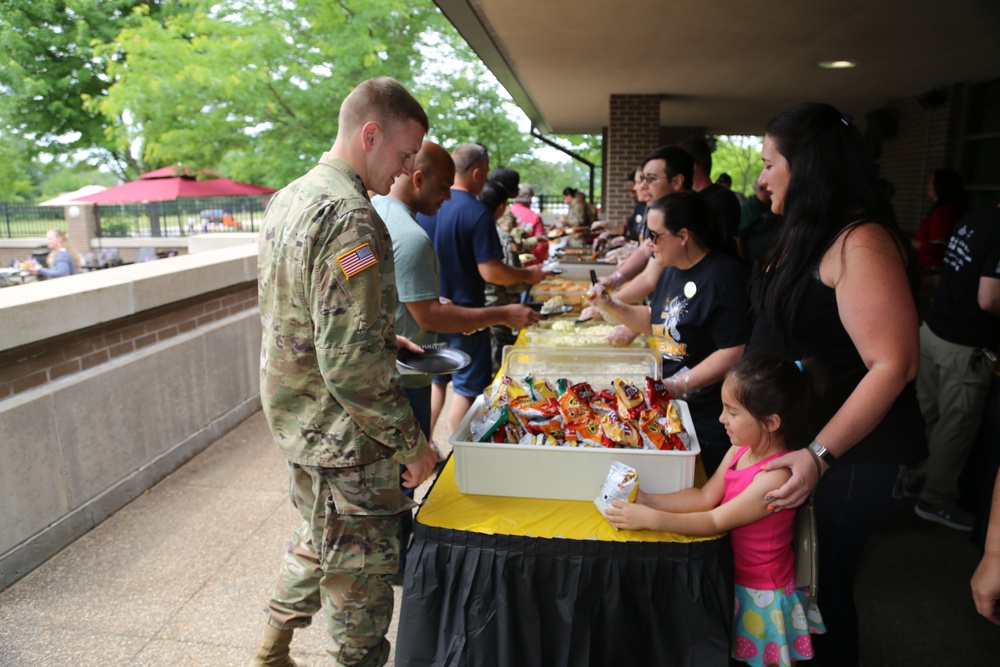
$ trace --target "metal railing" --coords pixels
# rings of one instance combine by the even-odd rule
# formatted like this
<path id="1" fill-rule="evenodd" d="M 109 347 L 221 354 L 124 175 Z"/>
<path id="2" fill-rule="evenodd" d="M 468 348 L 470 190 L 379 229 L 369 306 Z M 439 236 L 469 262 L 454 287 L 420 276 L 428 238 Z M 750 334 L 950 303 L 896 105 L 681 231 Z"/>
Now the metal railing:
<path id="1" fill-rule="evenodd" d="M 97 206 L 98 233 L 101 238 L 147 238 L 180 237 L 209 232 L 258 232 L 269 196 L 244 197 L 183 198 L 171 201 L 127 204 L 102 204 Z M 65 227 L 63 207 L 44 207 L 31 203 L 0 202 L 0 238 L 25 238 L 42 237 L 49 229 Z M 560 194 L 535 196 L 532 207 L 539 212 L 564 215 L 568 213 L 568 207 Z"/>
<path id="2" fill-rule="evenodd" d="M 258 231 L 269 196 L 240 197 L 186 198 L 170 201 L 135 204 L 106 204 L 97 206 L 99 236 L 103 238 L 128 237 L 180 237 L 209 232 L 254 232 Z"/>
<path id="3" fill-rule="evenodd" d="M 54 228 L 63 228 L 65 224 L 63 209 L 59 207 L 42 207 L 32 203 L 8 202 L 0 202 L 0 238 L 19 238 L 44 237 L 47 231 Z"/>
<path id="4" fill-rule="evenodd" d="M 204 232 L 256 232 L 259 228 L 269 195 L 264 196 L 236 197 L 187 198 L 171 201 L 128 204 L 102 204 L 97 206 L 98 234 L 104 238 L 181 237 Z M 45 207 L 30 203 L 0 202 L 0 238 L 23 238 L 42 237 L 49 229 L 66 227 L 63 207 Z"/>
<path id="5" fill-rule="evenodd" d="M 550 195 L 545 194 L 536 196 L 532 204 L 532 208 L 541 213 L 548 213 L 565 215 L 568 214 L 568 206 L 563 198 L 561 194 Z M 594 203 L 599 206 L 600 204 L 599 196 Z"/>

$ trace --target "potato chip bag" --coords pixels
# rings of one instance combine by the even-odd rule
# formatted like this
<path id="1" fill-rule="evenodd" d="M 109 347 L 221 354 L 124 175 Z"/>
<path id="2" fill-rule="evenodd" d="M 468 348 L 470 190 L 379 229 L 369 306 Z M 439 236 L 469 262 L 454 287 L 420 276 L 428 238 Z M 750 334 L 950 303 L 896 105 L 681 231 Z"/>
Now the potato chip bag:
<path id="1" fill-rule="evenodd" d="M 664 428 L 663 420 L 665 420 L 664 413 L 658 408 L 654 408 L 643 413 L 640 418 L 638 428 L 640 437 L 642 441 L 644 449 L 659 450 L 668 449 L 669 445 Z"/>
<path id="2" fill-rule="evenodd" d="M 645 396 L 646 404 L 649 409 L 657 408 L 665 412 L 671 397 L 662 380 L 646 377 L 646 391 Z"/>
<path id="3" fill-rule="evenodd" d="M 637 470 L 619 461 L 613 461 L 608 475 L 601 488 L 599 493 L 594 502 L 603 517 L 606 509 L 614 501 L 635 502 L 639 488 L 639 480 Z"/>
<path id="4" fill-rule="evenodd" d="M 497 407 L 503 405 L 507 405 L 514 399 L 520 396 L 528 395 L 526 391 L 519 382 L 508 376 L 498 376 L 490 386 L 488 390 L 489 396 L 489 407 Z"/>
<path id="5" fill-rule="evenodd" d="M 637 418 L 645 406 L 645 399 L 642 391 L 629 381 L 618 378 L 614 378 L 613 383 L 618 401 L 618 414 L 624 419 L 628 420 Z"/>
<path id="6" fill-rule="evenodd" d="M 682 432 L 684 429 L 679 412 L 674 402 L 670 401 L 668 405 L 665 417 L 666 419 L 666 432 L 669 434 Z"/>
<path id="7" fill-rule="evenodd" d="M 600 422 L 590 414 L 586 418 L 569 423 L 566 429 L 567 441 L 575 442 L 577 446 L 594 447 L 604 447 L 604 435 Z"/>
<path id="8" fill-rule="evenodd" d="M 601 425 L 604 435 L 604 444 L 608 447 L 618 447 L 637 448 L 641 447 L 638 432 L 628 420 L 622 419 L 618 413 L 611 412 L 605 414 L 601 420 Z"/>
<path id="9" fill-rule="evenodd" d="M 589 418 L 592 414 L 589 404 L 594 394 L 593 390 L 588 383 L 579 383 L 568 388 L 566 392 L 559 397 L 558 402 L 560 410 L 564 420 L 567 425 L 585 418 Z"/>

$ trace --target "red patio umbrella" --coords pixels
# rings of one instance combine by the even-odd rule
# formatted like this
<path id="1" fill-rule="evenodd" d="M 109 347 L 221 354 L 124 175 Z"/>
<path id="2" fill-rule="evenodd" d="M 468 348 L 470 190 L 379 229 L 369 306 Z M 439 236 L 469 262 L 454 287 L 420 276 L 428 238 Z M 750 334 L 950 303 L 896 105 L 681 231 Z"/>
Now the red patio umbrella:
<path id="1" fill-rule="evenodd" d="M 187 168 L 165 167 L 141 175 L 138 180 L 125 183 L 91 195 L 80 197 L 79 201 L 98 203 L 128 203 L 170 201 L 180 198 L 196 198 L 265 195 L 275 193 L 275 189 L 215 176 L 216 172 L 203 170 L 210 177 L 202 180 L 195 179 Z"/>

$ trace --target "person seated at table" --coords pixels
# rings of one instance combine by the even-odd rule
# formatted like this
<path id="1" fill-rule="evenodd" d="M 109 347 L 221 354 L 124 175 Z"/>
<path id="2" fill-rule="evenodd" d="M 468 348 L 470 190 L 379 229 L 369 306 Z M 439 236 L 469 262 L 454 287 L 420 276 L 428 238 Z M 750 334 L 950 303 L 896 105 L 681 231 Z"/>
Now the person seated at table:
<path id="1" fill-rule="evenodd" d="M 605 511 L 606 518 L 618 529 L 649 530 L 707 537 L 729 531 L 734 555 L 735 604 L 731 658 L 756 666 L 794 663 L 814 657 L 811 635 L 826 632 L 819 610 L 803 590 L 795 588 L 795 553 L 792 546 L 795 511 L 780 512 L 760 500 L 763 494 L 790 479 L 790 472 L 782 468 L 764 472 L 762 464 L 808 444 L 817 430 L 823 377 L 810 362 L 794 362 L 767 355 L 748 355 L 728 373 L 722 388 L 723 407 L 718 419 L 726 428 L 731 444 L 722 464 L 705 485 L 667 494 L 649 494 L 642 492 L 642 478 L 635 504 L 615 500 Z"/>
<path id="2" fill-rule="evenodd" d="M 46 267 L 34 267 L 28 270 L 40 280 L 73 275 L 79 272 L 80 260 L 79 255 L 67 241 L 63 232 L 57 229 L 51 229 L 46 234 L 46 245 L 50 250 L 46 262 Z"/>
<path id="3" fill-rule="evenodd" d="M 648 306 L 627 304 L 611 294 L 600 283 L 590 290 L 588 298 L 606 318 L 627 326 L 632 332 L 654 336 L 662 359 L 662 378 L 672 396 L 685 398 L 688 402 L 707 473 L 712 475 L 728 449 L 728 440 L 716 417 L 721 407 L 720 390 L 724 375 L 739 361 L 751 331 L 749 316 L 748 271 L 742 262 L 723 250 L 724 242 L 710 205 L 698 193 L 677 191 L 650 204 L 647 221 L 648 235 L 645 243 L 661 273 Z"/>

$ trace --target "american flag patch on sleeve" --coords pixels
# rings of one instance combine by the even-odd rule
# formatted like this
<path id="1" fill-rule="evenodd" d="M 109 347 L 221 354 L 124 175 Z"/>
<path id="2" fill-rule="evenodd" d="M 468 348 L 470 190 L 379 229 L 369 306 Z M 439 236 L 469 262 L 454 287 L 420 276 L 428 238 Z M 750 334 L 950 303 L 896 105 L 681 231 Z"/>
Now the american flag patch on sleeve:
<path id="1" fill-rule="evenodd" d="M 356 274 L 373 265 L 377 264 L 377 260 L 368 243 L 366 243 L 342 254 L 337 257 L 338 264 L 348 279 Z"/>

